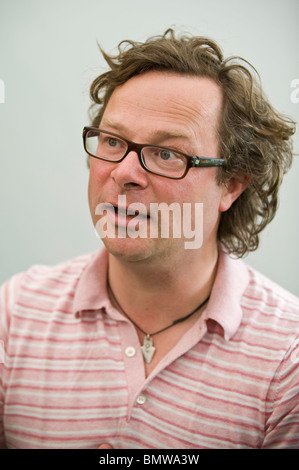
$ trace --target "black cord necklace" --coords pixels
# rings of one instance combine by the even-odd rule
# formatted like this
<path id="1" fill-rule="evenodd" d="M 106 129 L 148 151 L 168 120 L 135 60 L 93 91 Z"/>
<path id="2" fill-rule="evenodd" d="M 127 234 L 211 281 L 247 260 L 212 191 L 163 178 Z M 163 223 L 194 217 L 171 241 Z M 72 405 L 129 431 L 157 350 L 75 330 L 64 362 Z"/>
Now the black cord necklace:
<path id="1" fill-rule="evenodd" d="M 107 285 L 113 299 L 123 314 L 131 321 L 134 326 L 138 329 L 145 335 L 143 344 L 141 347 L 144 359 L 148 363 L 150 363 L 156 349 L 153 345 L 152 337 L 168 329 L 177 324 L 182 322 L 190 317 L 207 303 L 210 297 L 209 296 L 198 306 L 190 313 L 185 316 L 178 319 L 174 321 L 169 325 L 155 332 L 150 334 L 146 332 L 132 320 L 128 314 L 124 310 L 119 303 L 115 296 L 114 292 L 113 292 L 108 280 L 107 281 Z"/>

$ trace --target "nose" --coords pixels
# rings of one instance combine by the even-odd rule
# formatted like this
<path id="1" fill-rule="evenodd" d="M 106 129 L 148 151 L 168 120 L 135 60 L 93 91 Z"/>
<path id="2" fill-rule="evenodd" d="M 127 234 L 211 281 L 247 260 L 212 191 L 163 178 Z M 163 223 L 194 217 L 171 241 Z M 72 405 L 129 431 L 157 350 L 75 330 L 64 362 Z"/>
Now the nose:
<path id="1" fill-rule="evenodd" d="M 119 187 L 126 190 L 133 189 L 143 189 L 147 187 L 148 183 L 148 172 L 141 166 L 138 155 L 135 151 L 131 151 L 120 163 L 117 163 L 111 172 L 111 176 Z"/>

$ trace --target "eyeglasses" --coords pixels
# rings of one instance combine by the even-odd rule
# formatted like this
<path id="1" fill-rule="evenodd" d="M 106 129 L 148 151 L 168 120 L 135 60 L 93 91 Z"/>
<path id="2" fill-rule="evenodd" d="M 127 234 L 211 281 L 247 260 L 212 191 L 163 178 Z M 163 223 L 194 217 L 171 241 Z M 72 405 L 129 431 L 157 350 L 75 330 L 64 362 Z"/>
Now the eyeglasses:
<path id="1" fill-rule="evenodd" d="M 109 132 L 93 127 L 84 127 L 83 132 L 83 140 L 85 151 L 91 156 L 102 160 L 116 163 L 120 162 L 132 151 L 137 153 L 141 166 L 148 172 L 168 178 L 173 179 L 181 179 L 185 177 L 190 168 L 213 167 L 224 166 L 224 160 L 219 158 L 208 158 L 192 156 L 168 147 L 163 147 L 155 145 L 143 144 L 135 143 L 122 137 L 117 134 Z"/>

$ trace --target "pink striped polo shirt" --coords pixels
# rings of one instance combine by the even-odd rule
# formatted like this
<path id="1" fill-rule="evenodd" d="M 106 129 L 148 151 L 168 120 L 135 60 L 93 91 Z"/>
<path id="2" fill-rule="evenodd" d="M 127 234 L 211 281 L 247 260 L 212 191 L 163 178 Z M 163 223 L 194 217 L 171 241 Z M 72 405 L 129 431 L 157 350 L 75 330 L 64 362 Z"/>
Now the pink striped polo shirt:
<path id="1" fill-rule="evenodd" d="M 2 286 L 0 296 L 0 338 L 4 347 L 4 363 L 0 364 L 0 448 L 96 448 L 105 441 L 118 449 L 176 449 L 299 448 L 299 300 L 238 260 L 220 252 L 218 271 L 209 303 L 204 314 L 164 358 L 150 376 L 145 377 L 143 360 L 135 328 L 111 304 L 106 291 L 107 253 L 103 247 L 96 253 L 80 257 L 53 267 L 34 266 L 26 272 L 15 276 Z"/>

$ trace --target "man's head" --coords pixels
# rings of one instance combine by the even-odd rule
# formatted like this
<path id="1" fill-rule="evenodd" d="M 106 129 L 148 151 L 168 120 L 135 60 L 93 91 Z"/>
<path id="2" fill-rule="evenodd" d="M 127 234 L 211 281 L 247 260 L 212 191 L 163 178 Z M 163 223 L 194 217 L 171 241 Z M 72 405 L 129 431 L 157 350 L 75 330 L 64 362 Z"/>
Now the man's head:
<path id="1" fill-rule="evenodd" d="M 239 256 L 257 248 L 259 232 L 272 220 L 276 212 L 278 191 L 283 175 L 289 168 L 292 158 L 292 149 L 290 138 L 295 129 L 294 123 L 280 115 L 274 110 L 263 95 L 262 91 L 254 77 L 253 69 L 244 60 L 236 58 L 224 59 L 221 51 L 215 42 L 205 38 L 184 36 L 177 38 L 172 30 L 168 30 L 163 36 L 150 39 L 144 43 L 125 41 L 120 44 L 118 56 L 113 57 L 103 54 L 111 69 L 94 80 L 90 91 L 96 112 L 93 117 L 92 126 L 99 127 L 111 98 L 126 83 L 134 77 L 145 76 L 147 72 L 164 72 L 186 77 L 204 77 L 213 82 L 222 93 L 221 110 L 215 131 L 218 139 L 218 155 L 212 156 L 225 159 L 225 167 L 217 169 L 217 182 L 228 187 L 235 181 L 242 183 L 246 189 L 241 191 L 228 210 L 222 210 L 218 231 L 218 238 L 229 251 Z M 196 88 L 192 89 L 196 102 Z M 178 88 L 177 95 L 183 91 Z"/>

